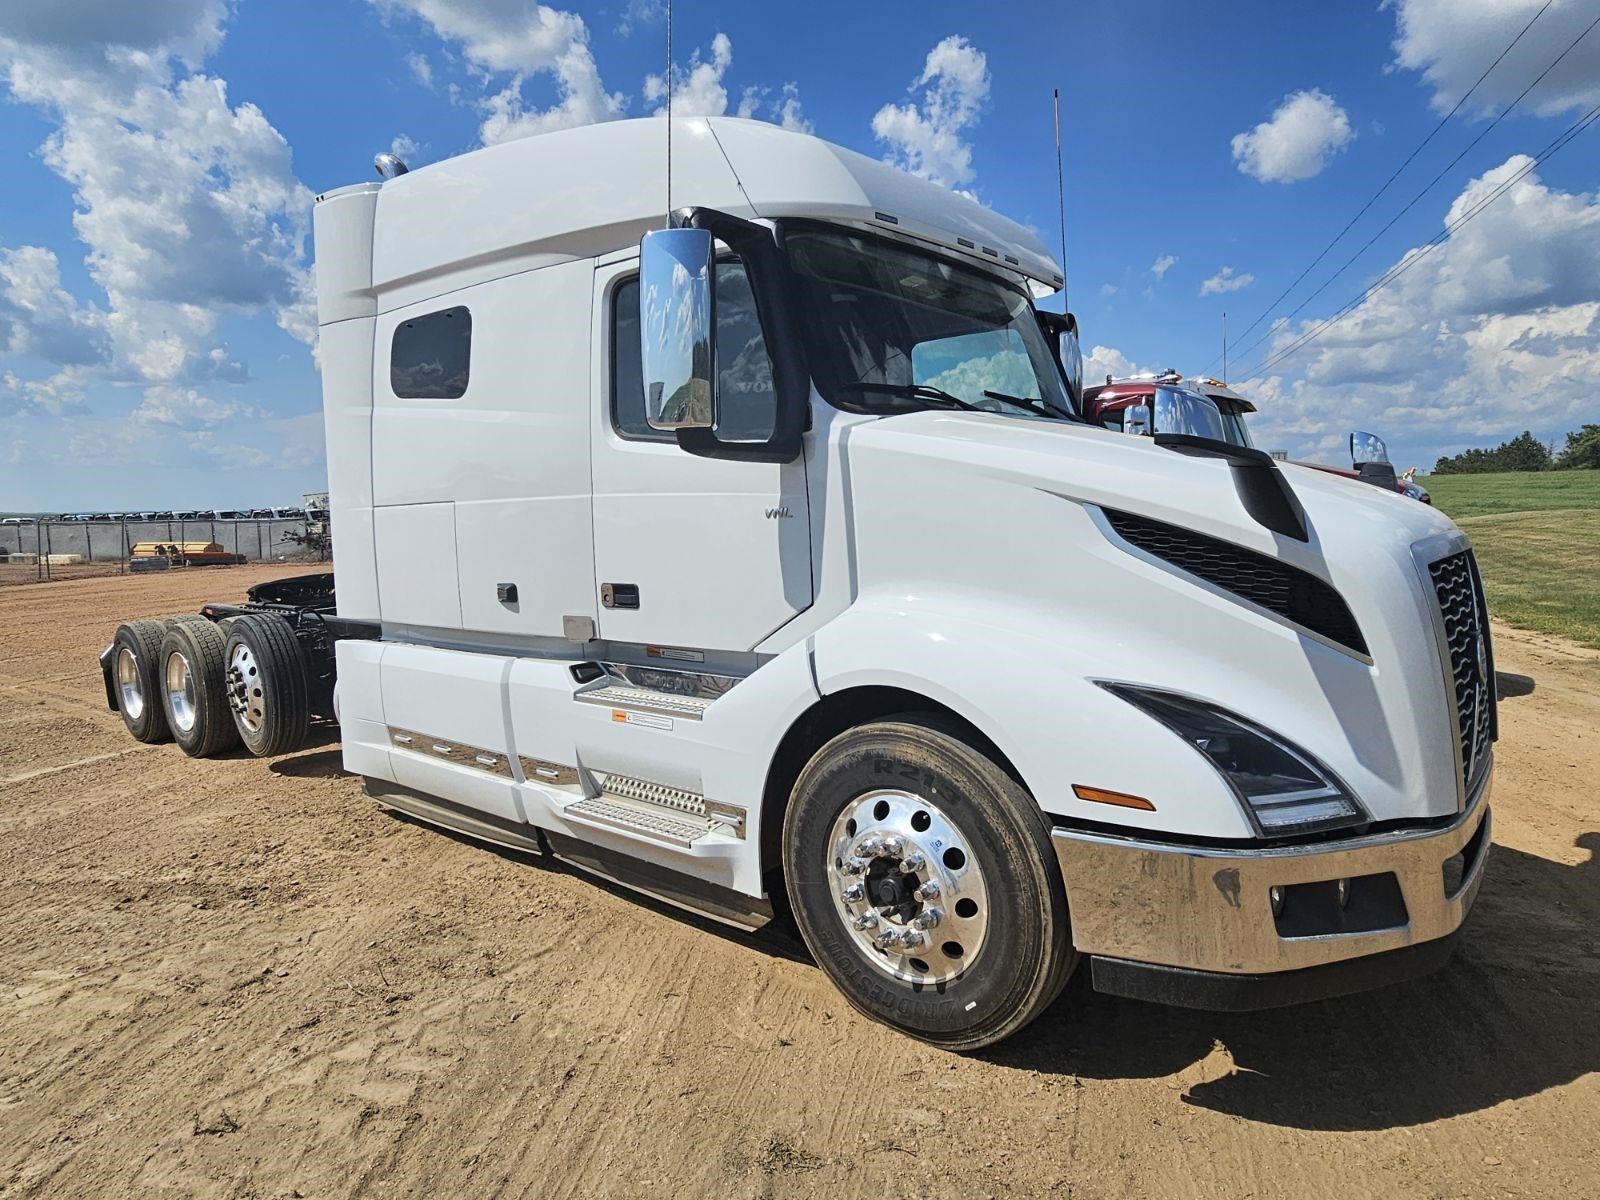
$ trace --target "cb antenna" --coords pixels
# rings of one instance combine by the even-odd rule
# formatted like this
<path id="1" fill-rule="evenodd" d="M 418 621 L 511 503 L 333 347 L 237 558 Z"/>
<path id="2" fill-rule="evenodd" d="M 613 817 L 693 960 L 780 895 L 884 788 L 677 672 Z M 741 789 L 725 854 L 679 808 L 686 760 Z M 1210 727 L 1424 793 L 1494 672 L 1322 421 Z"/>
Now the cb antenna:
<path id="1" fill-rule="evenodd" d="M 674 76 L 674 70 L 672 46 L 673 18 L 672 0 L 667 0 L 666 13 L 666 45 L 667 49 L 666 84 L 666 226 L 671 228 L 672 200 L 672 107 Z"/>
<path id="2" fill-rule="evenodd" d="M 1060 230 L 1061 258 L 1063 277 L 1062 289 L 1063 297 L 1063 315 L 1069 310 L 1067 285 L 1066 250 L 1066 233 L 1063 171 L 1059 92 L 1058 88 L 1053 91 L 1054 104 L 1055 147 L 1058 182 L 1058 213 Z"/>

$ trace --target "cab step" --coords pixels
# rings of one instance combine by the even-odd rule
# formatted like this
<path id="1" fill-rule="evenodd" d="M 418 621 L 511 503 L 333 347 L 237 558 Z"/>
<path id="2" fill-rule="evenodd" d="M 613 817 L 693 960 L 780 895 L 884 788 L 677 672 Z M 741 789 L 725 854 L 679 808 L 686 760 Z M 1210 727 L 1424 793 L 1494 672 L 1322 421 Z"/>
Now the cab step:
<path id="1" fill-rule="evenodd" d="M 562 810 L 569 817 L 685 848 L 710 834 L 725 834 L 740 840 L 744 839 L 746 812 L 738 806 L 706 799 L 699 794 L 665 784 L 617 774 L 599 775 L 600 794 L 573 801 Z"/>
<path id="2" fill-rule="evenodd" d="M 704 816 L 623 799 L 603 792 L 598 796 L 576 801 L 564 807 L 563 813 L 567 818 L 584 823 L 620 830 L 652 840 L 687 849 L 700 839 L 721 829 L 721 825 Z"/>
<path id="3" fill-rule="evenodd" d="M 701 720 L 714 698 L 695 696 L 638 687 L 623 683 L 614 683 L 576 693 L 575 698 L 580 701 L 615 708 L 694 720 Z"/>

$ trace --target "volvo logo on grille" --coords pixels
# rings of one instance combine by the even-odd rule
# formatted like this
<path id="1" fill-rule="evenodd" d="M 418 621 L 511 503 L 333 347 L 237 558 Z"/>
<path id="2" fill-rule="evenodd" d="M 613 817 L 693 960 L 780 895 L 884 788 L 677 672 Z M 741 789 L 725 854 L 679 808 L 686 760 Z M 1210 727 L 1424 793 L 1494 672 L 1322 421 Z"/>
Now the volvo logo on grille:
<path id="1" fill-rule="evenodd" d="M 1486 635 L 1480 633 L 1476 639 L 1475 646 L 1475 665 L 1478 685 L 1486 690 L 1489 685 L 1489 669 L 1488 646 Z"/>

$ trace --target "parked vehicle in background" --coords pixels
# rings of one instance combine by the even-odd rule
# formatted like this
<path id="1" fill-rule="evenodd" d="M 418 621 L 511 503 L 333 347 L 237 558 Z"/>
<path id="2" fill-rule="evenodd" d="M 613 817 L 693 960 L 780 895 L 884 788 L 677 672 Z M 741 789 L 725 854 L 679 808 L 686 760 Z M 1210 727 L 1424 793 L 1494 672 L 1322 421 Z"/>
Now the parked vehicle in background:
<path id="1" fill-rule="evenodd" d="M 1119 378 L 1107 377 L 1106 383 L 1085 391 L 1084 415 L 1092 422 L 1114 430 L 1145 434 L 1165 432 L 1202 434 L 1242 447 L 1253 448 L 1245 416 L 1258 410 L 1255 404 L 1218 380 L 1202 377 L 1187 379 L 1171 370 Z M 1415 468 L 1403 478 L 1396 477 L 1382 439 L 1370 433 L 1356 432 L 1350 438 L 1352 465 L 1350 469 L 1302 461 L 1300 465 L 1374 484 L 1428 504 L 1432 502 L 1426 490 L 1414 482 Z M 1197 397 L 1210 401 L 1209 405 L 1195 402 Z"/>
<path id="2" fill-rule="evenodd" d="M 313 210 L 331 509 L 340 527 L 333 574 L 283 580 L 185 618 L 126 622 L 100 658 L 107 698 L 136 738 L 209 756 L 239 741 L 261 756 L 302 746 L 312 715 L 340 722 L 343 763 L 380 805 L 469 837 L 559 858 L 742 928 L 763 925 L 782 896 L 816 961 L 857 1009 L 903 1032 L 958 1051 L 998 1042 L 1041 1014 L 1083 961 L 1097 990 L 1166 1002 L 1236 1010 L 1309 1000 L 1420 974 L 1443 963 L 1475 897 L 1488 853 L 1495 711 L 1488 619 L 1468 538 L 1447 519 L 1231 442 L 1214 399 L 1164 382 L 1152 390 L 1153 437 L 1120 435 L 1081 419 L 1069 377 L 1076 341 L 1033 306 L 1065 281 L 1035 233 L 953 192 L 842 148 L 756 120 L 623 120 L 522 139 L 406 172 L 386 155 L 384 180 L 325 192 Z M 685 207 L 663 219 L 664 136 L 676 128 L 672 193 Z"/>

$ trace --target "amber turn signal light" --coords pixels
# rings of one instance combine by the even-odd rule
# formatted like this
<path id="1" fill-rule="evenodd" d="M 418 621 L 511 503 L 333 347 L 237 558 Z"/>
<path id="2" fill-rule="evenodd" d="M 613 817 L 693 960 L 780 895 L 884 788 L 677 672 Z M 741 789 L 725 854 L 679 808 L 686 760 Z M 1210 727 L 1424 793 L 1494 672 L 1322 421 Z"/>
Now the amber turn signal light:
<path id="1" fill-rule="evenodd" d="M 1156 811 L 1156 806 L 1148 800 L 1134 795 L 1103 789 L 1074 784 L 1073 789 L 1075 795 L 1082 800 L 1147 811 Z"/>

